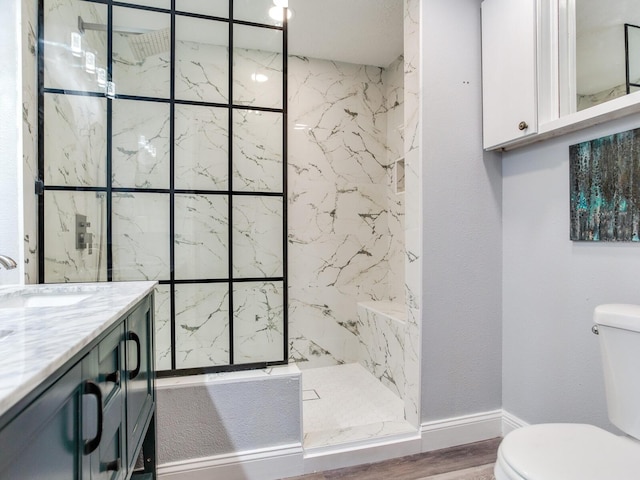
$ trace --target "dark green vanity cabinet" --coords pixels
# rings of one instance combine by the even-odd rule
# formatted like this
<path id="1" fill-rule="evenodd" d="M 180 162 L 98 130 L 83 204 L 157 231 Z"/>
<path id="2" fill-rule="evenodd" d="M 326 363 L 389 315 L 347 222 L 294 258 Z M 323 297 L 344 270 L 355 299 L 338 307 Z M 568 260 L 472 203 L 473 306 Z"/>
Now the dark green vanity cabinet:
<path id="1" fill-rule="evenodd" d="M 0 433 L 0 480 L 125 480 L 131 478 L 155 478 L 155 410 L 153 356 L 152 296 L 147 296 L 133 309 L 87 347 L 78 358 L 73 359 L 59 372 L 54 373 L 35 398 L 26 399 L 17 412 L 9 411 L 10 419 L 2 418 Z M 145 472 L 134 473 L 133 469 L 140 449 L 144 449 Z"/>

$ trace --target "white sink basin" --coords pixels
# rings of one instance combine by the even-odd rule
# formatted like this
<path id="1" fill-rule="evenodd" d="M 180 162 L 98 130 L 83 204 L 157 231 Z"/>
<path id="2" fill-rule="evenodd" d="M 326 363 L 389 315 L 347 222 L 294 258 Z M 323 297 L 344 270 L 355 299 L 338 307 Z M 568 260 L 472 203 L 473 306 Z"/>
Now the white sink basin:
<path id="1" fill-rule="evenodd" d="M 78 292 L 68 293 L 57 292 L 53 293 L 42 293 L 26 294 L 18 296 L 10 296 L 0 297 L 0 309 L 5 308 L 33 308 L 50 307 L 74 305 L 90 297 L 92 293 L 76 293 Z"/>

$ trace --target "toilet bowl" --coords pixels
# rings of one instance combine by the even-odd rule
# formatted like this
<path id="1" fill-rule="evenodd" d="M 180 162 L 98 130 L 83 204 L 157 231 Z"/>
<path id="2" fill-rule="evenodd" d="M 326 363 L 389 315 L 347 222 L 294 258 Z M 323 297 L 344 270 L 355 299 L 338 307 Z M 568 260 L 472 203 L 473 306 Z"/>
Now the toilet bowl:
<path id="1" fill-rule="evenodd" d="M 562 423 L 533 425 L 515 430 L 507 435 L 500 445 L 494 472 L 496 480 L 625 480 L 640 479 L 640 441 L 627 437 L 618 436 L 591 425 Z"/>
<path id="2" fill-rule="evenodd" d="M 640 372 L 640 305 L 609 304 L 595 307 L 593 332 L 599 335 L 604 372 L 609 420 L 629 436 L 619 436 L 591 425 L 564 423 L 531 425 L 510 432 L 501 442 L 494 471 L 497 480 L 640 480 Z"/>

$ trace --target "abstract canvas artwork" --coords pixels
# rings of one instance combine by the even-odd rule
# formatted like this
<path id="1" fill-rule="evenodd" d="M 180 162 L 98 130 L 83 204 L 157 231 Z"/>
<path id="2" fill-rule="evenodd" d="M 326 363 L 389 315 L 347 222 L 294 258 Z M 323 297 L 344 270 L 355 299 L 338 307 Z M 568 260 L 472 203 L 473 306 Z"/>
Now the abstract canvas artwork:
<path id="1" fill-rule="evenodd" d="M 570 192 L 571 216 L 570 239 L 578 241 L 613 241 L 636 242 L 640 241 L 640 128 L 569 146 L 570 148 Z"/>

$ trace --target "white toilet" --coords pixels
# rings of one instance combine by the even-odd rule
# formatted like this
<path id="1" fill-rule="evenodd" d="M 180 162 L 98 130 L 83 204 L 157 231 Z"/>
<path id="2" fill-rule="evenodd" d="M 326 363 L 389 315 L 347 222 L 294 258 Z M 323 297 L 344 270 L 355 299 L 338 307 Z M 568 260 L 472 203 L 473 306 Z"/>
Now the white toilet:
<path id="1" fill-rule="evenodd" d="M 594 332 L 599 334 L 604 372 L 609 417 L 612 423 L 630 436 L 619 436 L 593 426 L 584 424 L 543 424 L 527 426 L 513 431 L 504 437 L 500 445 L 494 471 L 496 480 L 627 480 L 640 479 L 640 305 L 609 304 L 598 306 L 594 312 Z"/>

